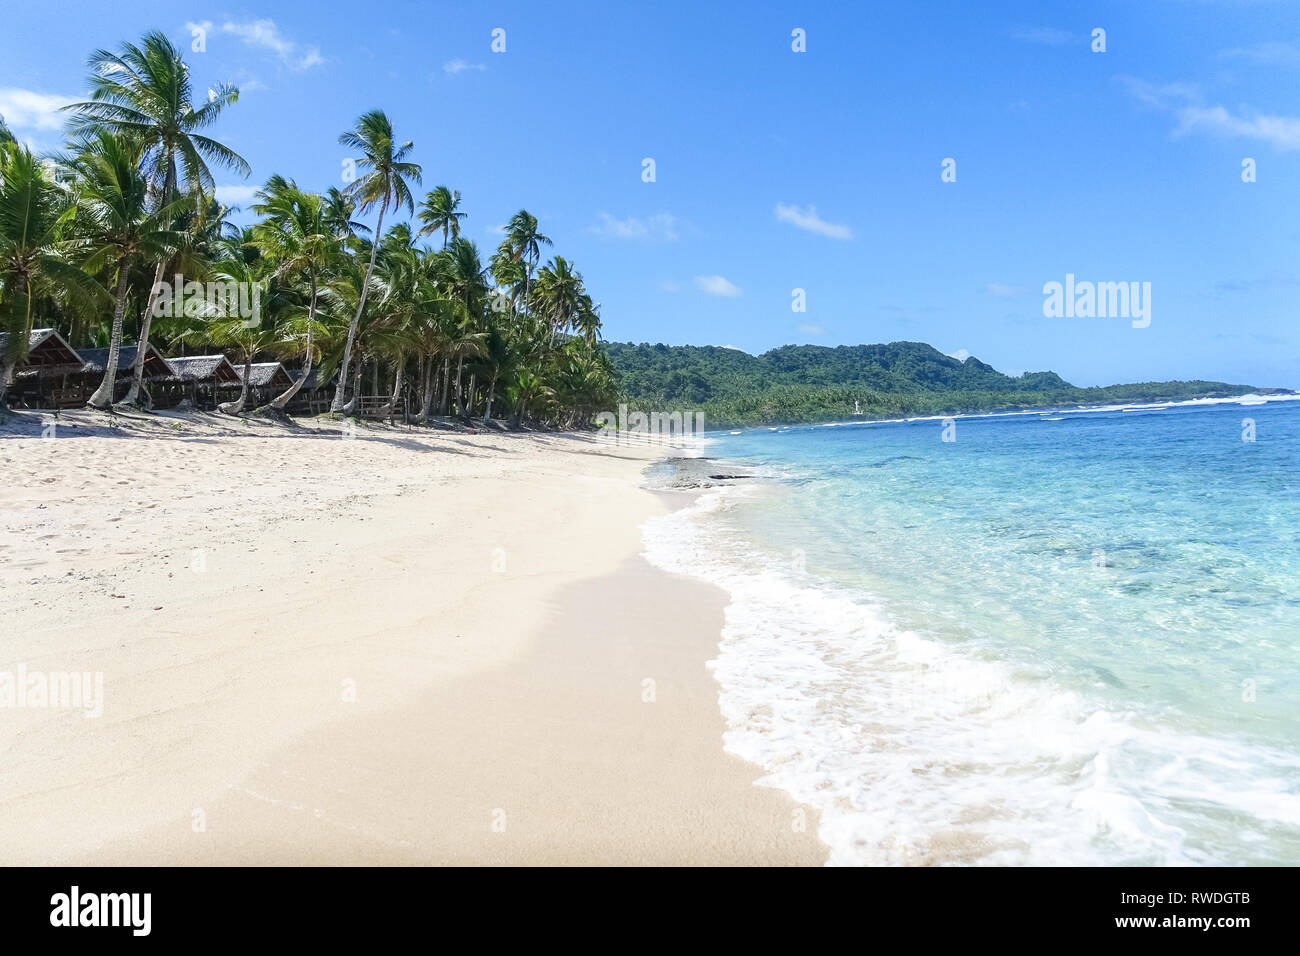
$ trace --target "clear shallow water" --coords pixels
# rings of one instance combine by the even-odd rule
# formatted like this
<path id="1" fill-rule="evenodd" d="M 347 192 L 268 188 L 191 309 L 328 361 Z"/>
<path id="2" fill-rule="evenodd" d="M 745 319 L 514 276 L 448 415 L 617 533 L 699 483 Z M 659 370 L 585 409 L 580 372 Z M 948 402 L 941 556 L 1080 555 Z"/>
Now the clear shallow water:
<path id="1" fill-rule="evenodd" d="M 646 525 L 646 553 L 656 564 L 713 580 L 732 594 L 715 673 L 728 726 L 726 747 L 767 769 L 764 780 L 819 808 L 832 863 L 1219 863 L 1300 864 L 1300 402 L 1174 407 L 1166 409 L 957 419 L 955 442 L 942 442 L 940 421 L 750 431 L 718 437 L 706 451 L 767 477 L 703 495 L 694 506 Z M 1257 442 L 1241 441 L 1243 418 L 1256 421 Z"/>

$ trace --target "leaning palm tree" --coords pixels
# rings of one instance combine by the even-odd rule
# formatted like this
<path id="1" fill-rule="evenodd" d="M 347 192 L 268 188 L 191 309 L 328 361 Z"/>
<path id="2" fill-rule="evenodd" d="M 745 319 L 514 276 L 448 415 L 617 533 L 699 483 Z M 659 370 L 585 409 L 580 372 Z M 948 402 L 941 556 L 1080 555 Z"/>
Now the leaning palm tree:
<path id="1" fill-rule="evenodd" d="M 459 210 L 461 195 L 458 190 L 451 190 L 445 186 L 439 186 L 427 194 L 420 208 L 418 218 L 424 224 L 419 233 L 423 236 L 442 231 L 444 238 L 443 248 L 446 249 L 450 238 L 460 237 L 460 221 L 468 216 Z"/>
<path id="2" fill-rule="evenodd" d="M 15 142 L 15 139 L 5 122 L 3 116 L 0 116 L 0 144 L 7 143 L 11 143 Z"/>
<path id="3" fill-rule="evenodd" d="M 104 378 L 87 403 L 94 408 L 107 409 L 113 402 L 130 268 L 138 262 L 166 260 L 180 243 L 182 238 L 170 227 L 184 201 L 158 207 L 149 198 L 149 184 L 139 169 L 140 147 L 137 141 L 103 131 L 87 142 L 85 150 L 72 161 L 80 193 L 79 212 L 90 242 L 90 253 L 81 267 L 91 275 L 111 266 L 116 272 L 113 321 Z M 143 339 L 137 342 L 137 351 L 144 352 L 147 346 Z"/>
<path id="4" fill-rule="evenodd" d="M 4 405 L 9 376 L 17 364 L 25 360 L 33 320 L 34 302 L 42 287 L 57 286 L 84 301 L 97 302 L 106 298 L 96 282 L 70 261 L 79 246 L 71 231 L 76 209 L 72 195 L 56 184 L 44 165 L 27 149 L 11 142 L 0 144 L 0 330 L 8 333 L 6 346 L 0 350 L 0 408 Z"/>
<path id="5" fill-rule="evenodd" d="M 197 109 L 191 101 L 193 91 L 189 70 L 176 46 L 161 32 L 151 30 L 138 44 L 124 43 L 118 53 L 97 50 L 86 63 L 91 68 L 91 99 L 64 107 L 73 113 L 68 126 L 74 135 L 91 136 L 106 132 L 128 137 L 142 148 L 140 163 L 148 178 L 155 205 L 160 208 L 174 202 L 181 184 L 180 175 L 183 171 L 185 191 L 195 197 L 213 194 L 215 187 L 208 162 L 229 168 L 246 177 L 250 171 L 248 163 L 230 148 L 198 132 L 211 126 L 227 106 L 238 101 L 238 88 L 224 83 L 208 89 L 208 101 Z M 128 402 L 138 401 L 153 309 L 168 262 L 165 257 L 157 261 L 154 282 L 141 322 L 139 345 Z"/>
<path id="6" fill-rule="evenodd" d="M 257 197 L 253 211 L 266 218 L 254 226 L 252 232 L 254 242 L 266 257 L 276 265 L 276 276 L 284 278 L 303 277 L 308 285 L 308 310 L 301 330 L 289 329 L 294 341 L 303 341 L 303 369 L 295 383 L 266 406 L 278 412 L 284 409 L 303 385 L 311 371 L 315 351 L 313 337 L 317 324 L 317 311 L 320 282 L 341 253 L 340 223 L 331 214 L 321 197 L 299 189 L 294 181 L 274 175 Z M 349 222 L 345 213 L 342 223 Z"/>
<path id="7" fill-rule="evenodd" d="M 398 209 L 404 206 L 413 213 L 415 207 L 407 180 L 420 184 L 422 171 L 419 166 L 406 160 L 413 147 L 412 141 L 396 144 L 391 122 L 382 110 L 374 110 L 360 116 L 354 129 L 339 136 L 339 143 L 362 153 L 356 160 L 357 166 L 366 173 L 351 184 L 347 191 L 358 203 L 358 211 L 364 213 L 378 205 L 379 213 L 374 235 L 378 238 L 383 235 L 383 217 L 390 207 Z M 336 414 L 343 411 L 347 378 L 358 327 L 365 309 L 370 280 L 379 246 L 378 241 L 371 246 L 369 262 L 362 282 L 358 305 L 349 329 L 340 367 L 339 380 L 330 411 Z"/>

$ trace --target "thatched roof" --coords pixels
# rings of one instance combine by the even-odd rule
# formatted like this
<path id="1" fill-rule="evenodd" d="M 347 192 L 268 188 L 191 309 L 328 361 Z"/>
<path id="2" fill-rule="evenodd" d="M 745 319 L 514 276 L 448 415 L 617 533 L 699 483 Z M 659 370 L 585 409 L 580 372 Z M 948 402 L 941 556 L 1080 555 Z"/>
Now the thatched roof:
<path id="1" fill-rule="evenodd" d="M 331 387 L 337 383 L 337 372 L 326 382 L 322 382 L 319 375 L 320 369 L 317 365 L 308 373 L 307 378 L 302 387 L 301 391 L 313 391 L 319 388 L 326 387 Z M 297 370 L 290 374 L 293 381 L 298 381 L 302 376 L 301 370 Z"/>
<path id="2" fill-rule="evenodd" d="M 224 355 L 218 353 L 213 355 L 189 356 L 174 358 L 168 360 L 175 373 L 168 381 L 175 382 L 204 384 L 223 383 L 239 383 L 243 380 L 240 375 Z"/>
<path id="3" fill-rule="evenodd" d="M 53 328 L 33 329 L 28 337 L 27 374 L 54 374 L 58 372 L 75 371 L 84 365 L 84 358 Z M 8 333 L 0 333 L 0 353 L 8 346 Z"/>
<path id="4" fill-rule="evenodd" d="M 147 350 L 143 377 L 150 379 L 170 377 L 174 372 L 166 359 L 150 344 Z M 95 349 L 82 349 L 80 353 L 85 362 L 80 370 L 80 374 L 102 374 L 106 369 L 110 348 L 97 348 Z M 121 345 L 118 353 L 117 368 L 118 374 L 133 369 L 137 351 L 137 345 Z"/>
<path id="5" fill-rule="evenodd" d="M 274 362 L 268 363 L 252 363 L 249 369 L 249 384 L 254 387 L 287 386 L 292 384 L 293 380 L 280 362 Z M 238 381 L 242 386 L 244 367 L 241 363 L 234 366 L 238 377 Z"/>

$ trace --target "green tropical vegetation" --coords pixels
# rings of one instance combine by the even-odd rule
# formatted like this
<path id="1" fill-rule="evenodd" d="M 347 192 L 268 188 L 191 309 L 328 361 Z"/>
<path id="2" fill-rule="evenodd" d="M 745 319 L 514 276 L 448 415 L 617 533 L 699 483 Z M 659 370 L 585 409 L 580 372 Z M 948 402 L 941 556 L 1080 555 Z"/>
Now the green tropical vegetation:
<path id="1" fill-rule="evenodd" d="M 923 343 L 910 342 L 836 347 L 784 346 L 756 356 L 731 348 L 606 342 L 601 345 L 611 360 L 619 393 L 633 411 L 701 411 L 711 427 L 806 423 L 851 419 L 856 409 L 866 418 L 889 418 L 1052 407 L 1170 401 L 1209 397 L 1225 397 L 1270 390 L 1219 382 L 1197 381 L 1154 382 L 1093 388 L 1075 387 L 1053 372 L 1034 372 L 1012 377 L 971 356 L 961 361 Z"/>
<path id="2" fill-rule="evenodd" d="M 160 32 L 98 52 L 89 57 L 88 100 L 69 106 L 64 149 L 50 156 L 34 156 L 0 120 L 0 332 L 6 333 L 0 360 L 0 400 L 24 362 L 32 329 L 54 327 L 74 347 L 109 348 L 105 372 L 89 403 L 95 408 L 148 405 L 147 348 L 137 347 L 126 394 L 119 397 L 118 356 L 123 347 L 153 345 L 166 354 L 220 351 L 245 373 L 239 397 L 220 406 L 227 415 L 281 414 L 307 382 L 333 382 L 331 414 L 357 413 L 363 395 L 391 409 L 403 403 L 421 424 L 447 414 L 486 424 L 500 416 L 519 426 L 577 427 L 616 402 L 613 368 L 599 344 L 601 320 L 581 274 L 566 257 L 543 258 L 552 241 L 526 208 L 513 215 L 499 248 L 487 258 L 460 230 L 467 214 L 459 191 L 440 184 L 419 199 L 423 173 L 412 141 L 401 138 L 382 109 L 367 111 L 339 138 L 355 173 L 343 187 L 314 192 L 280 171 L 266 178 L 251 207 L 258 221 L 239 227 L 216 197 L 215 168 L 250 177 L 249 164 L 213 131 L 225 111 L 238 103 L 238 88 L 216 83 L 194 103 L 195 83 L 180 51 Z M 174 278 L 254 291 L 259 306 L 251 319 L 230 299 L 206 297 L 197 308 L 166 309 L 159 290 Z M 278 361 L 288 367 L 295 383 L 256 409 L 248 385 L 252 363 Z"/>

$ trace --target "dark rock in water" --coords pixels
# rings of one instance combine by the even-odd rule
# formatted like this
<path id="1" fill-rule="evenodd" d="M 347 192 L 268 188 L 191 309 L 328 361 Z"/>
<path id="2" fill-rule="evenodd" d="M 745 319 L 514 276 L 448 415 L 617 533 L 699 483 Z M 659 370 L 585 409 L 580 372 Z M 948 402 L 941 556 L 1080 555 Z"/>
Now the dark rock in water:
<path id="1" fill-rule="evenodd" d="M 748 478 L 753 476 L 748 475 L 738 474 L 734 475 L 730 474 L 715 474 L 707 476 L 712 480 L 728 480 Z"/>

